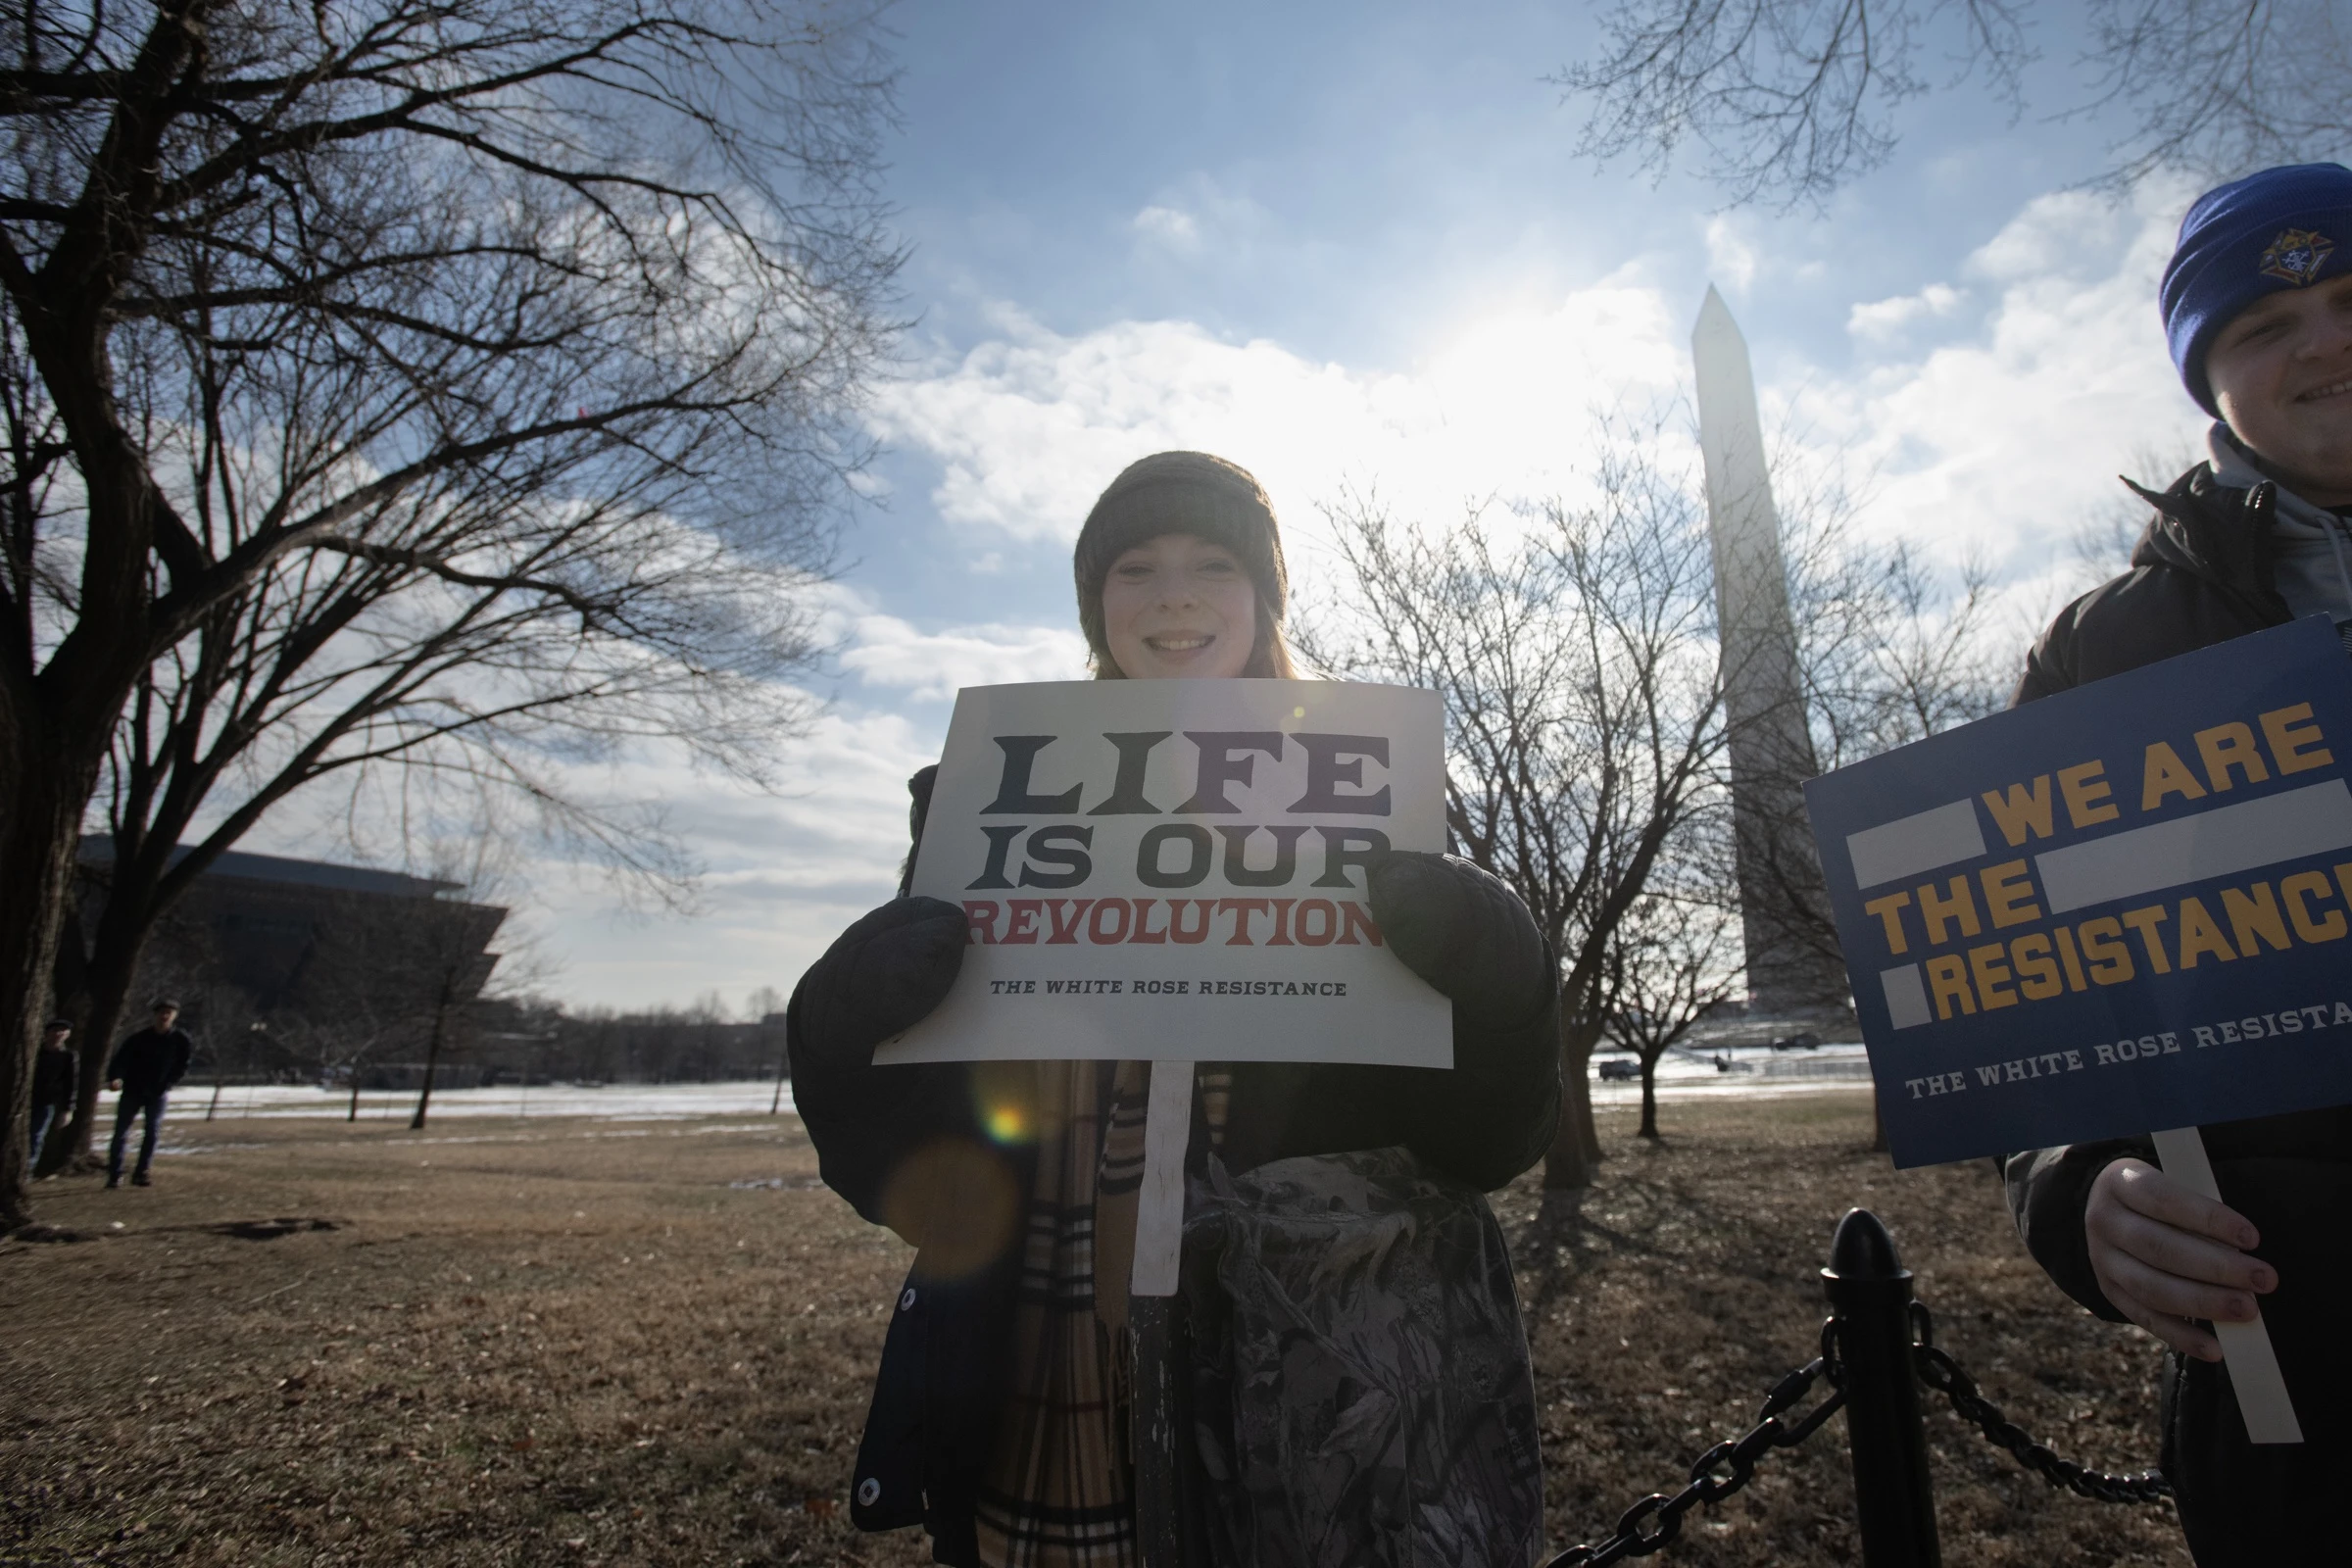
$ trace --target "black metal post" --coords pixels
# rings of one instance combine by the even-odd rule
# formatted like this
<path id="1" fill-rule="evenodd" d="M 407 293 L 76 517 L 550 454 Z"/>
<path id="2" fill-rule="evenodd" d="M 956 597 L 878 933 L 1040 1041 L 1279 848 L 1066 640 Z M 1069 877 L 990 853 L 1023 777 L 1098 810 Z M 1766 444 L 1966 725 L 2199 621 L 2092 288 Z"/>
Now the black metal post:
<path id="1" fill-rule="evenodd" d="M 1842 1374 L 1857 1516 L 1865 1568 L 1939 1568 L 1940 1556 L 1922 1413 L 1912 1356 L 1912 1275 L 1901 1266 L 1891 1237 L 1874 1213 L 1858 1207 L 1845 1213 L 1834 1235 L 1831 1265 L 1822 1272 L 1836 1326 L 1837 1351 Z"/>

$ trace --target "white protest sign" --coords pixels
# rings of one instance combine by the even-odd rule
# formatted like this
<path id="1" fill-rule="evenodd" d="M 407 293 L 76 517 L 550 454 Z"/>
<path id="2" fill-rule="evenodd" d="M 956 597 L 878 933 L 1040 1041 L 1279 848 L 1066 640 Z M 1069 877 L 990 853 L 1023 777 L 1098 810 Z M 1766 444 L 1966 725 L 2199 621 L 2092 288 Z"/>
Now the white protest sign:
<path id="1" fill-rule="evenodd" d="M 929 1017 L 876 1051 L 875 1063 L 1047 1058 L 1339 1061 L 1450 1067 L 1450 1005 L 1390 953 L 1369 908 L 1362 862 L 1376 849 L 1444 849 L 1442 717 L 1436 693 L 1369 684 L 1236 679 L 1065 682 L 968 688 L 959 693 L 912 873 L 911 892 L 959 904 L 971 921 L 970 944 L 952 994 Z"/>

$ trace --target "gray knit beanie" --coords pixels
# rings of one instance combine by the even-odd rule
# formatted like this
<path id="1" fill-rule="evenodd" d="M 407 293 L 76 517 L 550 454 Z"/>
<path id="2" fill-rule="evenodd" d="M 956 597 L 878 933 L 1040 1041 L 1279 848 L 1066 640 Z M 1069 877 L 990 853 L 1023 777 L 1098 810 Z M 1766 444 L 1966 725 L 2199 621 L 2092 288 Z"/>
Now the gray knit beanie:
<path id="1" fill-rule="evenodd" d="M 1097 501 L 1078 535 L 1073 564 L 1081 625 L 1099 667 L 1111 664 L 1101 599 L 1111 566 L 1124 552 L 1162 534 L 1191 534 L 1228 548 L 1251 579 L 1268 619 L 1278 625 L 1287 604 L 1287 572 L 1277 524 L 1269 499 L 1253 476 L 1236 464 L 1201 452 L 1174 451 L 1143 458 L 1120 472 Z"/>

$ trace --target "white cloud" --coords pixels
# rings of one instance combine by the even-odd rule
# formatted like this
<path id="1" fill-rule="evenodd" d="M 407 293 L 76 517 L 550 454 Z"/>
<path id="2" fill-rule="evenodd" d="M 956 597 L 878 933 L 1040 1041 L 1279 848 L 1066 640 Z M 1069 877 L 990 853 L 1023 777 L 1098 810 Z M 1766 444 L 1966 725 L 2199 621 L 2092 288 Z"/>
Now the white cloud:
<path id="1" fill-rule="evenodd" d="M 874 612 L 857 618 L 854 645 L 843 654 L 843 662 L 868 686 L 898 688 L 914 698 L 950 699 L 960 686 L 1086 678 L 1087 644 L 1077 631 L 1058 626 L 983 625 L 947 628 L 926 634 L 899 617 Z"/>
<path id="2" fill-rule="evenodd" d="M 994 338 L 894 389 L 882 408 L 883 434 L 939 462 L 932 501 L 946 518 L 1029 541 L 1070 539 L 1102 485 L 1133 458 L 1173 446 L 1213 449 L 1252 468 L 1274 494 L 1302 580 L 1311 584 L 1322 544 L 1314 506 L 1348 485 L 1376 487 L 1401 516 L 1449 517 L 1469 499 L 1579 492 L 1595 410 L 1653 407 L 1682 390 L 1688 375 L 1687 328 L 1657 283 L 1637 266 L 1544 308 L 1503 310 L 1464 324 L 1409 371 L 1313 361 L 1270 340 L 1226 341 L 1186 320 L 1120 321 L 1081 335 L 1060 335 L 1004 307 Z M 2030 602 L 2070 569 L 2063 546 L 2087 516 L 2114 504 L 2116 472 L 2134 468 L 2138 454 L 2187 447 L 2204 422 L 2174 375 L 2155 318 L 2155 288 L 2185 192 L 2149 186 L 2132 205 L 2065 192 L 2029 202 L 1948 277 L 1850 309 L 1849 339 L 1864 356 L 1852 366 L 1806 365 L 1767 351 L 1766 418 L 1795 462 L 1818 471 L 1833 465 L 1865 480 L 1860 528 L 1950 560 L 1970 553 L 1990 561 Z M 1710 227 L 1710 259 L 1721 269 L 1755 259 L 1735 227 Z M 1004 627 L 990 629 L 983 641 L 1018 642 Z"/>
<path id="3" fill-rule="evenodd" d="M 1200 243 L 1199 224 L 1192 215 L 1178 208 L 1151 204 L 1139 211 L 1129 225 L 1141 237 L 1182 254 L 1198 253 Z"/>
<path id="4" fill-rule="evenodd" d="M 760 795 L 716 781 L 668 755 L 643 755 L 602 781 L 617 793 L 669 803 L 668 821 L 705 868 L 691 911 L 625 911 L 595 866 L 540 862 L 534 888 L 552 949 L 564 959 L 564 970 L 549 989 L 569 1004 L 625 1006 L 683 1001 L 714 988 L 731 997 L 766 985 L 788 992 L 805 968 L 854 918 L 890 898 L 908 846 L 906 777 L 937 757 L 943 723 L 916 723 L 898 713 L 843 709 L 824 714 L 794 747 L 785 779 L 775 795 Z"/>
<path id="5" fill-rule="evenodd" d="M 1375 485 L 1406 514 L 1450 515 L 1466 498 L 1575 492 L 1594 410 L 1648 406 L 1681 390 L 1689 371 L 1684 330 L 1658 286 L 1632 269 L 1543 310 L 1503 312 L 1467 324 L 1411 372 L 1312 362 L 1272 341 L 1226 342 L 1186 321 L 1123 321 L 1071 337 L 1007 315 L 1005 333 L 892 391 L 883 408 L 884 434 L 940 462 L 933 501 L 945 517 L 1027 540 L 1071 538 L 1102 484 L 1129 461 L 1157 449 L 1197 446 L 1235 458 L 1265 481 L 1289 529 L 1313 549 L 1314 507 L 1348 483 Z M 2134 452 L 2191 439 L 2201 419 L 2177 383 L 2155 322 L 2154 285 L 2171 245 L 2174 199 L 2160 191 L 2132 208 L 2070 192 L 2030 202 L 1948 279 L 1851 309 L 1848 329 L 1873 357 L 1853 369 L 1796 366 L 1763 393 L 1775 424 L 1800 430 L 1802 446 L 1842 451 L 1849 470 L 1877 475 L 1864 526 L 1938 550 L 1980 549 L 2027 575 L 2108 495 Z"/>
<path id="6" fill-rule="evenodd" d="M 2167 355 L 2155 306 L 2157 280 L 2172 247 L 2178 204 L 2161 191 L 2123 207 L 2070 192 L 2034 200 L 1963 266 L 1987 295 L 1982 319 L 1921 354 L 1872 366 L 1840 381 L 1818 375 L 1793 403 L 1819 442 L 1841 442 L 1881 478 L 1863 521 L 1878 536 L 1906 539 L 1953 556 L 1971 549 L 2003 565 L 2014 579 L 2033 579 L 2092 510 L 2107 506 L 2137 453 L 2187 446 L 2206 422 L 2182 389 Z M 1915 296 L 1914 324 L 1935 314 L 1933 285 Z M 2171 474 L 2134 475 L 2164 483 Z"/>
<path id="7" fill-rule="evenodd" d="M 1924 318 L 1949 317 L 1968 298 L 1964 291 L 1937 281 L 1913 294 L 1854 305 L 1849 312 L 1847 331 L 1855 337 L 1881 342 L 1900 336 L 1907 327 Z"/>
<path id="8" fill-rule="evenodd" d="M 924 632 L 851 590 L 835 589 L 827 620 L 843 643 L 842 663 L 858 677 L 873 707 L 839 703 L 789 748 L 784 776 L 775 795 L 756 794 L 695 770 L 673 754 L 646 752 L 600 775 L 595 786 L 612 797 L 665 802 L 668 822 L 705 869 L 691 912 L 621 911 L 611 885 L 594 866 L 540 862 L 533 880 L 550 945 L 566 962 L 552 990 L 571 1004 L 627 1006 L 685 1000 L 713 988 L 733 997 L 766 985 L 786 991 L 851 920 L 891 897 L 908 844 L 906 778 L 938 756 L 946 715 L 917 719 L 889 710 L 897 701 L 948 700 L 960 685 L 1084 677 L 1085 645 L 1074 628 L 977 624 Z"/>
<path id="9" fill-rule="evenodd" d="M 1999 233 L 1968 258 L 1966 271 L 2001 283 L 2061 278 L 2088 280 L 2109 272 L 2116 250 L 2142 236 L 2158 209 L 2169 209 L 2176 219 L 2184 202 L 2168 186 L 2143 187 L 2144 198 L 2131 207 L 2079 191 L 2051 193 L 2031 201 Z M 2169 254 L 2175 224 L 2162 223 L 2165 251 Z"/>
<path id="10" fill-rule="evenodd" d="M 1161 190 L 1129 220 L 1129 228 L 1143 247 L 1193 262 L 1213 251 L 1222 259 L 1246 265 L 1254 259 L 1256 247 L 1274 227 L 1272 214 L 1251 198 L 1229 190 L 1212 175 L 1197 171 Z"/>
<path id="11" fill-rule="evenodd" d="M 885 393 L 877 415 L 881 434 L 898 445 L 929 452 L 944 470 L 931 500 L 947 521 L 992 527 L 1019 540 L 1071 539 L 1102 487 L 1127 463 L 1155 451 L 1184 447 L 1214 451 L 1248 466 L 1266 484 L 1289 530 L 1310 528 L 1314 507 L 1348 481 L 1374 482 L 1401 506 L 1450 514 L 1466 496 L 1545 494 L 1569 484 L 1593 410 L 1673 394 L 1683 374 L 1682 333 L 1658 290 L 1625 274 L 1572 294 L 1553 308 L 1497 314 L 1463 327 L 1411 375 L 1312 362 L 1267 339 L 1229 343 L 1187 321 L 1123 321 L 1075 337 L 1007 315 L 1005 334 Z"/>
<path id="12" fill-rule="evenodd" d="M 1406 515 L 1451 516 L 1466 498 L 1574 492 L 1597 410 L 1647 407 L 1679 393 L 1688 377 L 1687 320 L 1650 276 L 1631 269 L 1542 308 L 1504 310 L 1464 324 L 1409 370 L 1314 361 L 1271 340 L 1228 341 L 1187 321 L 1122 321 L 1083 334 L 1055 334 L 1009 305 L 992 309 L 992 339 L 886 391 L 877 412 L 882 435 L 939 464 L 933 502 L 946 521 L 1018 542 L 1071 539 L 1102 484 L 1134 457 L 1175 446 L 1217 450 L 1253 468 L 1276 497 L 1302 582 L 1316 575 L 1316 504 L 1347 484 L 1375 485 Z M 2128 208 L 2064 194 L 2030 203 L 1947 278 L 1852 310 L 1849 340 L 1867 352 L 1856 367 L 1796 364 L 1766 346 L 1765 421 L 1812 465 L 1842 454 L 1849 471 L 1876 474 L 1860 526 L 1950 557 L 1973 549 L 2003 564 L 2021 596 L 2055 580 L 2062 545 L 2138 450 L 2183 442 L 2202 425 L 2167 361 L 2152 300 L 2178 207 L 2157 197 Z M 850 919 L 889 896 L 906 847 L 905 777 L 937 755 L 944 698 L 958 684 L 1079 676 L 1085 651 L 1069 623 L 918 625 L 868 591 L 833 590 L 825 619 L 859 686 L 793 748 L 786 787 L 773 797 L 726 787 L 666 755 L 639 757 L 605 776 L 614 794 L 672 803 L 671 821 L 709 867 L 699 915 L 623 919 L 592 873 L 546 866 L 540 890 L 567 999 L 629 1004 L 790 984 Z"/>
<path id="13" fill-rule="evenodd" d="M 1719 214 L 1709 219 L 1705 231 L 1710 279 L 1734 294 L 1745 294 L 1757 273 L 1760 263 L 1759 252 L 1739 232 L 1739 225 L 1730 215 Z"/>
<path id="14" fill-rule="evenodd" d="M 1120 321 L 1081 335 L 1056 334 L 1009 308 L 999 312 L 999 335 L 891 390 L 879 414 L 884 436 L 940 464 L 932 501 L 945 518 L 1027 541 L 1070 539 L 1103 483 L 1135 457 L 1177 446 L 1214 450 L 1250 467 L 1268 487 L 1309 581 L 1321 544 L 1315 507 L 1348 485 L 1376 487 L 1401 516 L 1448 517 L 1470 499 L 1580 493 L 1595 411 L 1655 408 L 1688 381 L 1687 327 L 1647 273 L 1633 266 L 1547 308 L 1504 310 L 1465 323 L 1410 371 L 1312 361 L 1272 340 L 1226 341 L 1186 320 Z M 2135 453 L 2183 446 L 2203 422 L 2173 374 L 2154 314 L 2155 283 L 2170 248 L 2180 193 L 2155 189 L 2129 206 L 2067 192 L 2031 201 L 1946 279 L 1850 309 L 1848 333 L 1867 358 L 1850 368 L 1765 361 L 1767 419 L 1798 462 L 1868 477 L 1861 527 L 1948 558 L 1976 552 L 2023 582 L 2036 579 L 2090 511 L 2105 507 Z M 1740 256 L 1737 232 L 1709 231 L 1718 266 Z M 998 647 L 1021 641 L 1004 627 L 980 634 Z"/>

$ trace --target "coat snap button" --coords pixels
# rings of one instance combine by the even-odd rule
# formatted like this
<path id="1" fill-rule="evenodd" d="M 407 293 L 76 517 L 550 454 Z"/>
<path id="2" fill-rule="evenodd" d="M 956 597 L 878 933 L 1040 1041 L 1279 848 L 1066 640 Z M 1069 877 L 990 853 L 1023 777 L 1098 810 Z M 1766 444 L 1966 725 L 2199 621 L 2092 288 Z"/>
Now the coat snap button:
<path id="1" fill-rule="evenodd" d="M 904 1290 L 899 1301 L 899 1308 L 903 1311 L 911 1309 L 917 1300 L 916 1291 L 910 1287 Z"/>
<path id="2" fill-rule="evenodd" d="M 862 1506 L 871 1507 L 878 1499 L 881 1494 L 881 1486 L 877 1479 L 868 1476 L 860 1482 L 857 1491 L 858 1501 Z"/>

